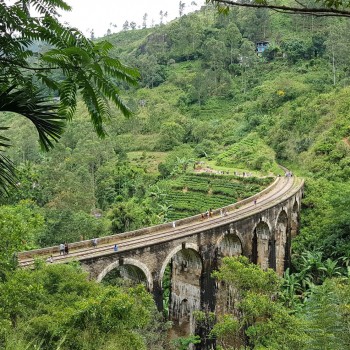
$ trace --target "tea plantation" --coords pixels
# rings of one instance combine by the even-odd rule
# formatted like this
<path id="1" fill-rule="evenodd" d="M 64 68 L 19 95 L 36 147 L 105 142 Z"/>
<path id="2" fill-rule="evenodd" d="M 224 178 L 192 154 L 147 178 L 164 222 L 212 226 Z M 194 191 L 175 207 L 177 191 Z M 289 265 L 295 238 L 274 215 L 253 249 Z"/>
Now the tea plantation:
<path id="1" fill-rule="evenodd" d="M 180 176 L 173 180 L 168 180 L 169 189 L 165 200 L 171 205 L 168 215 L 168 220 L 175 220 L 205 212 L 206 210 L 215 209 L 226 206 L 253 195 L 259 192 L 266 187 L 273 181 L 272 177 L 259 178 L 255 177 L 242 177 L 231 175 L 222 175 L 206 173 L 200 174 L 187 174 Z"/>

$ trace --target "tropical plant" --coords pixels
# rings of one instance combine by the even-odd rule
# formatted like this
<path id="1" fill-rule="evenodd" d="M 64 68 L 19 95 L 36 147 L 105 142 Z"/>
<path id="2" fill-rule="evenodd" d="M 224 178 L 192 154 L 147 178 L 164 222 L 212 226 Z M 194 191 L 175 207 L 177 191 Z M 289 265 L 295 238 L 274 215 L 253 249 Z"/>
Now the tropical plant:
<path id="1" fill-rule="evenodd" d="M 288 267 L 284 273 L 282 281 L 282 291 L 280 296 L 281 298 L 287 306 L 293 308 L 291 309 L 296 309 L 297 306 L 299 306 L 301 299 L 300 295 L 302 291 L 301 285 L 297 274 L 294 274 L 290 273 L 290 269 Z"/>
<path id="2" fill-rule="evenodd" d="M 302 315 L 308 322 L 307 332 L 310 335 L 307 348 L 312 350 L 327 349 L 344 349 L 348 348 L 349 342 L 349 303 L 350 299 L 349 286 L 349 279 L 329 278 L 321 285 L 314 287 L 308 301 L 306 303 Z"/>

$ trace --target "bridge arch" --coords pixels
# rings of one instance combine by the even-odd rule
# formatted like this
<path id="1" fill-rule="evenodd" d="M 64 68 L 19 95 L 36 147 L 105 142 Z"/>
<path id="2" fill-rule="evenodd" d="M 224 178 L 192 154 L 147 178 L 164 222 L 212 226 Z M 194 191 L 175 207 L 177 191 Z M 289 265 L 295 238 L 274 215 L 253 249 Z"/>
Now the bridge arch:
<path id="1" fill-rule="evenodd" d="M 202 259 L 199 253 L 199 248 L 197 244 L 191 243 L 187 243 L 185 244 L 179 245 L 172 249 L 170 253 L 168 254 L 163 263 L 159 274 L 159 285 L 162 286 L 162 283 L 164 275 L 165 270 L 167 266 L 171 261 L 172 258 L 180 251 L 184 249 L 189 249 L 193 250 L 197 253 L 201 260 L 202 262 Z"/>
<path id="2" fill-rule="evenodd" d="M 296 198 L 295 200 L 292 208 L 291 217 L 291 238 L 295 238 L 298 232 L 299 224 L 299 219 L 300 221 L 299 214 L 299 204 Z"/>
<path id="3" fill-rule="evenodd" d="M 285 259 L 289 256 L 287 252 L 289 248 L 288 246 L 289 242 L 288 235 L 288 216 L 286 210 L 283 208 L 277 216 L 275 232 L 275 270 L 279 275 L 283 275 L 285 267 Z"/>
<path id="4" fill-rule="evenodd" d="M 160 283 L 164 297 L 165 308 L 172 323 L 171 333 L 177 336 L 189 335 L 195 332 L 194 310 L 200 310 L 202 284 L 203 262 L 198 246 L 193 243 L 184 243 L 175 247 L 167 256 L 162 266 L 160 274 L 161 279 Z"/>
<path id="5" fill-rule="evenodd" d="M 272 236 L 272 229 L 270 223 L 267 221 L 261 220 L 255 227 L 253 231 L 251 261 L 256 264 L 260 265 L 262 269 L 267 269 L 269 266 L 269 262 L 271 259 L 271 249 L 273 249 L 272 244 L 273 237 Z"/>
<path id="6" fill-rule="evenodd" d="M 101 282 L 102 280 L 110 271 L 123 265 L 129 265 L 138 267 L 144 274 L 146 278 L 148 291 L 149 290 L 153 290 L 153 279 L 151 274 L 147 266 L 143 263 L 135 259 L 129 258 L 125 258 L 124 257 L 122 265 L 119 260 L 118 260 L 110 264 L 103 269 L 100 273 L 97 278 L 97 282 Z"/>
<path id="7" fill-rule="evenodd" d="M 226 256 L 235 256 L 242 255 L 243 253 L 243 239 L 239 233 L 233 230 L 230 230 L 230 233 L 223 234 L 217 241 L 215 249 L 218 253 L 218 255 L 223 257 Z"/>

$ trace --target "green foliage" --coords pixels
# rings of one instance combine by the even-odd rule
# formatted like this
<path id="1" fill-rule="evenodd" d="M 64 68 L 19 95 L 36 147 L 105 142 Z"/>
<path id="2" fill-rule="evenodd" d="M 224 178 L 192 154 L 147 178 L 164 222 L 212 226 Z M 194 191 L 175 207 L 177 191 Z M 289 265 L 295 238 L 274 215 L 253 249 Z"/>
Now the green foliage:
<path id="1" fill-rule="evenodd" d="M 304 329 L 305 324 L 298 318 L 290 314 L 290 311 L 281 304 L 276 295 L 280 287 L 279 278 L 273 270 L 262 271 L 258 266 L 250 263 L 246 257 L 237 257 L 235 258 L 224 258 L 221 266 L 219 270 L 213 273 L 214 277 L 228 285 L 231 291 L 234 302 L 234 307 L 230 313 L 219 315 L 218 323 L 213 326 L 212 335 L 217 338 L 217 342 L 222 349 L 238 349 L 242 346 L 247 346 L 256 349 L 307 349 L 306 342 L 308 338 Z"/>
<path id="2" fill-rule="evenodd" d="M 308 349 L 344 349 L 348 347 L 349 341 L 349 334 L 348 330 L 349 324 L 349 303 L 350 299 L 349 288 L 349 279 L 327 279 L 323 285 L 314 288 L 310 297 L 307 302 L 302 314 L 308 322 L 308 327 L 307 331 L 310 336 L 308 344 Z"/>
<path id="3" fill-rule="evenodd" d="M 242 293 L 255 292 L 253 293 L 271 294 L 276 293 L 279 287 L 278 277 L 271 268 L 266 272 L 262 271 L 257 265 L 250 263 L 248 259 L 244 256 L 236 258 L 224 258 L 223 263 L 219 271 L 213 273 L 213 277 L 217 278 L 235 286 Z"/>
<path id="4" fill-rule="evenodd" d="M 158 64 L 156 56 L 150 55 L 142 55 L 139 59 L 135 61 L 135 65 L 139 70 L 141 75 L 141 79 L 142 85 L 152 89 L 162 83 L 165 79 L 166 74 L 164 66 Z"/>
<path id="5" fill-rule="evenodd" d="M 297 237 L 293 244 L 294 248 L 296 254 L 300 254 L 306 249 L 311 250 L 322 251 L 325 259 L 329 257 L 335 260 L 344 257 L 349 257 L 349 217 L 347 212 L 349 193 L 349 186 L 344 183 L 330 182 L 323 180 L 312 181 L 310 180 L 307 185 L 307 194 L 303 204 L 304 208 L 302 219 L 302 228 L 300 236 Z"/>
<path id="6" fill-rule="evenodd" d="M 117 203 L 112 207 L 108 213 L 108 217 L 111 223 L 111 229 L 113 233 L 117 233 L 129 231 L 159 223 L 158 222 L 158 217 L 152 213 L 151 208 L 146 206 L 143 204 L 139 204 L 132 200 L 125 202 Z"/>
<path id="7" fill-rule="evenodd" d="M 193 344 L 200 344 L 201 342 L 200 337 L 197 335 L 192 335 L 188 337 L 183 337 L 175 339 L 173 342 L 177 350 L 187 350 L 190 345 Z"/>
<path id="8" fill-rule="evenodd" d="M 181 125 L 180 125 L 176 122 L 164 122 L 160 130 L 161 135 L 158 141 L 157 149 L 161 151 L 168 151 L 172 150 L 175 146 L 178 146 L 182 144 L 185 135 L 185 131 Z"/>
<path id="9" fill-rule="evenodd" d="M 224 153 L 220 154 L 217 158 L 218 165 L 228 165 L 251 169 L 254 170 L 260 170 L 265 172 L 277 169 L 277 165 L 275 159 L 275 155 L 274 151 L 263 142 L 260 137 L 256 133 L 252 133 L 242 140 L 236 144 L 227 149 Z"/>
<path id="10" fill-rule="evenodd" d="M 1 320 L 0 343 L 2 348 L 9 349 L 15 345 L 8 342 L 15 340 L 16 346 L 29 339 L 29 343 L 37 344 L 38 349 L 114 349 L 146 349 L 146 339 L 149 335 L 155 342 L 155 349 L 162 340 L 153 336 L 147 329 L 152 317 L 158 318 L 151 295 L 141 286 L 126 290 L 115 287 L 106 287 L 87 280 L 85 275 L 77 267 L 66 265 L 51 265 L 34 271 L 24 270 L 19 270 L 15 272 L 4 282 L 0 284 L 0 293 L 1 305 L 0 310 Z M 163 332 L 164 328 L 160 327 L 158 332 Z M 18 333 L 14 340 L 14 331 Z M 153 327 L 158 327 L 155 322 Z"/>
<path id="11" fill-rule="evenodd" d="M 176 147 L 170 152 L 168 154 L 164 161 L 159 164 L 158 169 L 160 173 L 164 178 L 172 174 L 176 174 L 186 172 L 190 163 L 193 161 L 194 155 L 194 150 L 187 144 Z"/>
<path id="12" fill-rule="evenodd" d="M 223 315 L 219 322 L 215 324 L 211 332 L 212 336 L 214 336 L 218 341 L 219 349 L 225 349 L 233 346 L 233 348 L 239 346 L 240 342 L 239 333 L 240 335 L 240 322 L 231 315 Z"/>
<path id="13" fill-rule="evenodd" d="M 16 253 L 23 250 L 34 248 L 38 237 L 44 232 L 45 227 L 44 218 L 41 214 L 38 207 L 30 201 L 22 201 L 18 205 L 8 206 L 0 206 L 0 240 L 2 243 L 2 249 L 0 249 L 0 280 L 3 278 L 7 271 L 16 267 L 17 263 Z"/>
<path id="14" fill-rule="evenodd" d="M 296 63 L 299 59 L 310 59 L 313 52 L 311 47 L 311 43 L 300 40 L 294 38 L 287 41 L 283 42 L 281 46 L 282 50 L 284 51 L 287 56 L 288 61 L 292 63 Z"/>
<path id="15" fill-rule="evenodd" d="M 84 240 L 107 235 L 111 232 L 109 230 L 110 222 L 103 217 L 96 217 L 89 213 L 85 213 L 84 211 L 78 211 L 74 212 L 70 210 L 45 210 L 46 228 L 41 234 L 36 237 L 36 241 L 39 246 L 50 246 L 57 245 L 63 242 L 75 242 L 80 240 Z"/>

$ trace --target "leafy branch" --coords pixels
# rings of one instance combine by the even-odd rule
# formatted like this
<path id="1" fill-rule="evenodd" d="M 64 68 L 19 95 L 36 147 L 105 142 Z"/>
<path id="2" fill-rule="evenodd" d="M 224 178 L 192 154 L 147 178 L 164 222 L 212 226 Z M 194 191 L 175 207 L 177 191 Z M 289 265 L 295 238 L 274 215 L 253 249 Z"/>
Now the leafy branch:
<path id="1" fill-rule="evenodd" d="M 256 0 L 252 2 L 243 2 L 228 0 L 206 0 L 207 3 L 212 3 L 218 8 L 221 13 L 227 13 L 231 6 L 245 7 L 252 8 L 262 8 L 271 9 L 280 12 L 291 14 L 295 14 L 310 15 L 318 17 L 326 17 L 324 16 L 333 17 L 350 17 L 350 10 L 347 9 L 348 4 L 338 0 L 330 0 L 325 2 L 323 7 L 310 7 L 306 6 L 297 0 L 296 3 L 300 6 L 290 6 L 280 5 L 269 2 L 266 0 Z M 339 8 L 343 6 L 343 8 Z"/>

